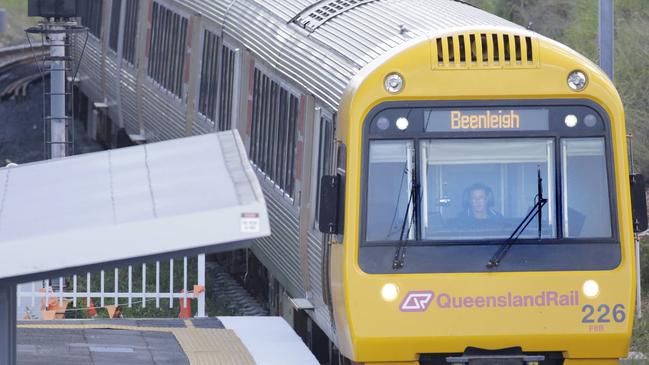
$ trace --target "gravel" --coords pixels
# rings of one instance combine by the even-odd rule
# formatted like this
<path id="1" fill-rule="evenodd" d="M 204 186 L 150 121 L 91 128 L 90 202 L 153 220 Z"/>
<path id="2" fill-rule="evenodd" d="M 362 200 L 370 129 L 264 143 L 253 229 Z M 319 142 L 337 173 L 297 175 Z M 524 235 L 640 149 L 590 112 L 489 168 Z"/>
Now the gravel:
<path id="1" fill-rule="evenodd" d="M 19 164 L 43 160 L 44 152 L 43 117 L 42 113 L 43 97 L 43 83 L 39 80 L 29 87 L 26 98 L 19 100 L 12 99 L 0 101 L 0 167 L 11 161 Z M 75 125 L 75 154 L 98 151 L 102 149 L 100 145 L 87 137 L 82 122 L 76 120 Z M 23 65 L 13 69 L 10 74 L 0 75 L 0 90 L 15 80 L 38 71 L 34 65 Z"/>

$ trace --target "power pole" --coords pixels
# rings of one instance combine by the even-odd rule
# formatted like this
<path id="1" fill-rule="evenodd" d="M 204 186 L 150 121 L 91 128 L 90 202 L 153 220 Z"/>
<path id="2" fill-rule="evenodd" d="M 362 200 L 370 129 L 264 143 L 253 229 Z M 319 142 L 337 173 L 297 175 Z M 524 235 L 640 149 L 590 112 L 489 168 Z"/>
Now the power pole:
<path id="1" fill-rule="evenodd" d="M 599 29 L 598 33 L 599 49 L 599 58 L 600 66 L 609 77 L 612 80 L 614 80 L 614 0 L 599 0 Z"/>
<path id="2" fill-rule="evenodd" d="M 73 122 L 66 114 L 66 97 L 68 93 L 66 91 L 66 41 L 67 37 L 65 28 L 57 25 L 51 25 L 48 30 L 52 33 L 49 34 L 50 42 L 50 102 L 50 154 L 51 158 L 60 158 L 66 156 L 67 146 L 68 125 Z"/>

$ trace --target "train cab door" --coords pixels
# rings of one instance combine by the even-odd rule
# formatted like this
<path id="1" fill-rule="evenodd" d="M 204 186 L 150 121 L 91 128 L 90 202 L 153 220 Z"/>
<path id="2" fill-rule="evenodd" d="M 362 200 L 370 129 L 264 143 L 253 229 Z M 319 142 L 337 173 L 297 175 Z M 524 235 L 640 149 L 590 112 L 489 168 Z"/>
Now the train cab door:
<path id="1" fill-rule="evenodd" d="M 321 296 L 323 304 L 330 305 L 329 282 L 329 274 L 330 253 L 326 235 L 320 232 L 318 228 L 319 224 L 320 200 L 320 183 L 322 176 L 334 174 L 334 153 L 335 137 L 334 114 L 322 106 L 317 106 L 314 116 L 314 147 L 315 149 L 313 159 L 314 182 L 312 185 L 314 200 L 313 220 L 310 229 L 310 233 L 316 237 L 317 247 L 312 247 L 313 252 L 317 254 L 317 264 L 321 269 L 319 273 L 313 272 L 311 276 L 318 281 L 321 288 L 319 295 Z"/>

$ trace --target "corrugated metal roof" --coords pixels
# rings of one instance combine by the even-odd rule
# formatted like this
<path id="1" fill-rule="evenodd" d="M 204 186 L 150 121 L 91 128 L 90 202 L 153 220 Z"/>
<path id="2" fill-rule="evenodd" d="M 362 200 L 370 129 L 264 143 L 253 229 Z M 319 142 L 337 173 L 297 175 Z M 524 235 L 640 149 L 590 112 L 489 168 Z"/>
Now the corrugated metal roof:
<path id="1" fill-rule="evenodd" d="M 289 22 L 301 12 L 317 3 L 321 2 L 321 0 L 255 0 L 255 2 L 281 18 L 285 22 Z"/>
<path id="2" fill-rule="evenodd" d="M 464 4 L 447 0 L 382 0 L 363 5 L 334 18 L 311 33 L 310 37 L 322 43 L 328 44 L 332 48 L 345 50 L 345 55 L 355 63 L 362 67 L 394 48 L 413 38 L 419 37 L 457 27 L 480 26 L 518 26 L 501 18 Z"/>

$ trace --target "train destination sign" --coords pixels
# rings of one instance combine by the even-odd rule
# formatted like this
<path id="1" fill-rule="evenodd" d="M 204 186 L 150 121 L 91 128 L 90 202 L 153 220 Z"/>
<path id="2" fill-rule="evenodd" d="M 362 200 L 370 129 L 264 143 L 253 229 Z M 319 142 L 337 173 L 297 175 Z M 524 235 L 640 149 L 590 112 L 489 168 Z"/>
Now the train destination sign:
<path id="1" fill-rule="evenodd" d="M 478 109 L 459 109 L 430 110 L 424 112 L 424 123 L 426 132 L 470 132 L 493 131 L 545 131 L 549 129 L 549 113 L 548 109 L 512 109 L 500 108 Z"/>

